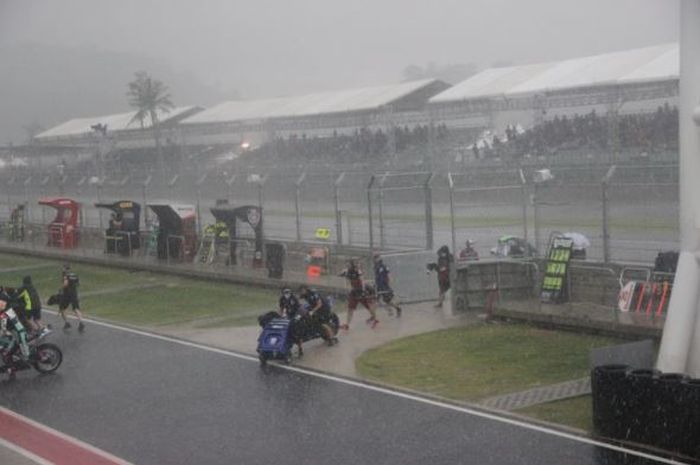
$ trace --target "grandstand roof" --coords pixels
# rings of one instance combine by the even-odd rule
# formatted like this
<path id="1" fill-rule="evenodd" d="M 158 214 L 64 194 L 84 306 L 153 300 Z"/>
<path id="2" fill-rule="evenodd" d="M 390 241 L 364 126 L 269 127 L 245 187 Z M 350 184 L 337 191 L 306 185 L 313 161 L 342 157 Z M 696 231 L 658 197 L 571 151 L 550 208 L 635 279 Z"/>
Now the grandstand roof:
<path id="1" fill-rule="evenodd" d="M 430 99 L 430 103 L 441 103 L 495 97 L 520 96 L 539 93 L 605 85 L 618 85 L 679 79 L 679 49 L 677 43 L 656 46 L 547 63 L 488 69 L 446 90 Z"/>
<path id="2" fill-rule="evenodd" d="M 94 132 L 91 126 L 98 124 L 106 125 L 108 132 L 110 132 L 141 128 L 141 124 L 138 120 L 134 120 L 135 111 L 125 113 L 72 119 L 39 134 L 34 138 L 40 140 L 44 139 L 66 137 L 78 137 L 88 135 Z M 196 111 L 200 107 L 190 106 L 184 106 L 175 108 L 167 112 L 158 111 L 158 116 L 162 124 L 172 120 Z M 144 128 L 149 128 L 151 125 L 149 117 L 144 120 Z"/>
<path id="3" fill-rule="evenodd" d="M 360 88 L 338 91 L 333 91 L 310 94 L 299 96 L 252 100 L 230 101 L 222 103 L 183 120 L 182 124 L 214 123 L 231 122 L 320 115 L 377 109 L 391 104 L 436 84 L 442 84 L 443 87 L 435 91 L 443 90 L 447 85 L 435 79 L 426 79 L 392 85 Z"/>

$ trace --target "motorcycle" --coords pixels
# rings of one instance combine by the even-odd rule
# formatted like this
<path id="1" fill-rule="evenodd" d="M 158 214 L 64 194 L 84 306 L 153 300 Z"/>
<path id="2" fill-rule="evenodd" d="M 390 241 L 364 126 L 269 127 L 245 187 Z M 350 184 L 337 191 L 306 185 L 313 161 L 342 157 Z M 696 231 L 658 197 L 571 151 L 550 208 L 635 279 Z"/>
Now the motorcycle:
<path id="1" fill-rule="evenodd" d="M 63 354 L 59 347 L 54 344 L 41 341 L 51 332 L 49 331 L 42 331 L 41 333 L 28 335 L 27 343 L 29 351 L 28 357 L 25 359 L 21 354 L 21 350 L 18 343 L 13 343 L 14 347 L 9 352 L 6 350 L 9 345 L 0 348 L 2 353 L 0 357 L 0 373 L 20 371 L 33 368 L 38 372 L 43 374 L 55 372 L 62 363 Z M 16 318 L 16 315 L 12 309 L 8 309 L 2 314 L 2 318 Z"/>

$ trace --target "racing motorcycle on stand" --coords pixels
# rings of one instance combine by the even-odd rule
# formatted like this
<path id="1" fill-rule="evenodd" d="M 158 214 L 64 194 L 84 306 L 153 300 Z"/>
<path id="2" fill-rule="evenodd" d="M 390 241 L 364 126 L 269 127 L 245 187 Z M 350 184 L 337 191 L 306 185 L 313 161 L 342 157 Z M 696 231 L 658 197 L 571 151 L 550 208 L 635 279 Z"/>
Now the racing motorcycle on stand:
<path id="1" fill-rule="evenodd" d="M 28 353 L 23 355 L 20 340 L 20 333 L 25 331 L 13 308 L 6 308 L 0 315 L 0 373 L 8 373 L 13 374 L 17 371 L 33 368 L 40 373 L 52 373 L 61 365 L 63 356 L 59 347 L 51 343 L 41 342 L 51 332 L 46 330 L 36 334 L 32 333 L 27 335 L 26 345 Z"/>

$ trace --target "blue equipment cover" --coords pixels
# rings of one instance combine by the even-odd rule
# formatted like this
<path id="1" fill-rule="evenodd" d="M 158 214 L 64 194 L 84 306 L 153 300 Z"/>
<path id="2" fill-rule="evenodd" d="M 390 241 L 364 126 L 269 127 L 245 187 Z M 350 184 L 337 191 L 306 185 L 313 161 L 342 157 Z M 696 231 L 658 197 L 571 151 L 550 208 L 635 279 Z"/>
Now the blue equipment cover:
<path id="1" fill-rule="evenodd" d="M 285 356 L 291 349 L 292 344 L 289 335 L 289 331 L 290 321 L 286 319 L 276 318 L 267 323 L 263 329 L 258 339 L 258 343 L 257 352 L 263 354 L 274 357 Z"/>

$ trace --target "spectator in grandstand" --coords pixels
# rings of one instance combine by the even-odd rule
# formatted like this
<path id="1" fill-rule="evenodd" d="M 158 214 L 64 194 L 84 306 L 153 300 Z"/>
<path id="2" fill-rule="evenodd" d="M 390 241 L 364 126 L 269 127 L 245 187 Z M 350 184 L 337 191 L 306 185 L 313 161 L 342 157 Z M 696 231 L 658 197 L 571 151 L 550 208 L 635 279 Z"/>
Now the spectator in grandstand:
<path id="1" fill-rule="evenodd" d="M 507 147 L 506 151 L 516 158 L 527 154 L 544 155 L 564 150 L 587 149 L 599 150 L 606 149 L 612 142 L 610 138 L 614 117 L 617 122 L 617 140 L 621 149 L 635 148 L 645 152 L 677 148 L 678 134 L 677 109 L 666 104 L 657 108 L 656 112 L 645 114 L 628 114 L 599 116 L 595 110 L 583 116 L 577 114 L 572 117 L 556 116 L 520 134 L 506 128 Z"/>

